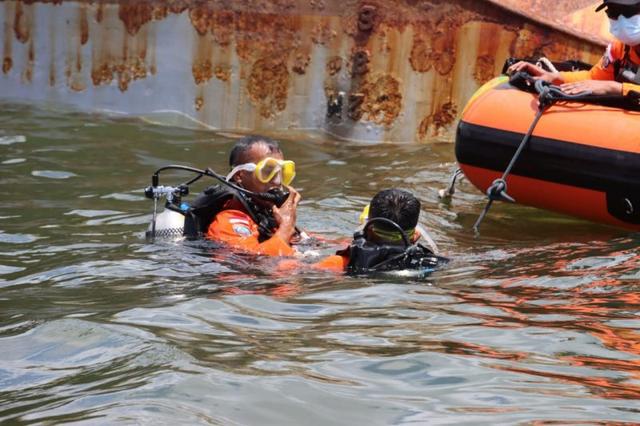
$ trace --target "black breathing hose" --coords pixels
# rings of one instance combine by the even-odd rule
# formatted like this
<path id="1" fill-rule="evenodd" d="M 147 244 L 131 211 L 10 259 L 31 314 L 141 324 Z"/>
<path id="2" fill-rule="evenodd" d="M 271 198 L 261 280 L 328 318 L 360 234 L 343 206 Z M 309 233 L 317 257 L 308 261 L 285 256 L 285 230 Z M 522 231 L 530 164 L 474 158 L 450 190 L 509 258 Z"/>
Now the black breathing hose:
<path id="1" fill-rule="evenodd" d="M 203 170 L 188 166 L 178 165 L 170 165 L 159 168 L 152 176 L 152 187 L 157 187 L 159 183 L 159 175 L 162 171 L 169 170 L 176 170 L 189 171 L 199 175 L 184 184 L 182 184 L 187 186 L 195 182 L 204 176 L 212 177 L 231 188 L 249 196 L 259 198 L 268 201 L 273 202 L 276 206 L 280 206 L 286 199 L 285 193 L 277 194 L 267 192 L 263 193 L 257 193 L 241 187 L 231 182 L 227 181 L 225 177 L 218 174 L 209 168 Z"/>

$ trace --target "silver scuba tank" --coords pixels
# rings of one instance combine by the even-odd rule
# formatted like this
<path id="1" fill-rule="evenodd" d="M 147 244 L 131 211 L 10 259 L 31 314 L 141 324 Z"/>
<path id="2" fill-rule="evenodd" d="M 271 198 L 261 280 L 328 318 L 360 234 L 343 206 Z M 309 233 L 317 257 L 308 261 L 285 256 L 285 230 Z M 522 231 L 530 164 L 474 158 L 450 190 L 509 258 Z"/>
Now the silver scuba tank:
<path id="1" fill-rule="evenodd" d="M 147 238 L 151 238 L 174 239 L 183 237 L 184 229 L 185 216 L 182 214 L 173 210 L 165 208 L 160 214 L 157 214 L 150 224 L 146 233 Z"/>

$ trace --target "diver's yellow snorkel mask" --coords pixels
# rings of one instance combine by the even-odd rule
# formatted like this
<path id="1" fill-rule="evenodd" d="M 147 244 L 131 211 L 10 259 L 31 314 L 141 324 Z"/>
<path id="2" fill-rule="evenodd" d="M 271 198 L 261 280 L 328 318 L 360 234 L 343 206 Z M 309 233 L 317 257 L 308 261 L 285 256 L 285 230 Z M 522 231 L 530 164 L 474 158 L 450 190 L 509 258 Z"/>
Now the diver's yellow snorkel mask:
<path id="1" fill-rule="evenodd" d="M 273 180 L 277 174 L 281 174 L 282 183 L 285 185 L 290 185 L 296 175 L 294 162 L 290 160 L 281 160 L 270 157 L 267 157 L 257 163 L 246 163 L 235 166 L 226 177 L 226 181 L 230 181 L 233 176 L 240 171 L 245 171 L 254 172 L 254 174 L 259 181 L 263 183 L 267 183 Z"/>
<path id="2" fill-rule="evenodd" d="M 416 231 L 420 238 L 423 238 L 426 243 L 436 255 L 439 251 L 437 245 L 429 235 L 423 225 L 417 224 L 416 228 L 410 231 L 404 231 L 409 239 L 413 240 Z M 376 229 L 374 225 L 373 230 L 376 235 L 385 240 L 394 242 L 402 240 L 402 235 L 396 231 L 389 231 Z M 362 228 L 365 226 L 369 218 L 370 208 L 370 204 L 367 204 L 359 216 L 359 222 Z"/>
<path id="3" fill-rule="evenodd" d="M 400 228 L 391 231 L 382 229 L 374 224 L 372 224 L 371 231 L 379 238 L 385 241 L 392 242 L 399 242 L 403 240 L 403 236 L 399 231 Z M 359 217 L 360 224 L 364 226 L 367 222 L 369 218 L 370 204 L 363 209 L 363 210 Z M 406 236 L 410 240 L 412 240 L 415 234 L 415 228 L 413 229 L 404 231 Z"/>

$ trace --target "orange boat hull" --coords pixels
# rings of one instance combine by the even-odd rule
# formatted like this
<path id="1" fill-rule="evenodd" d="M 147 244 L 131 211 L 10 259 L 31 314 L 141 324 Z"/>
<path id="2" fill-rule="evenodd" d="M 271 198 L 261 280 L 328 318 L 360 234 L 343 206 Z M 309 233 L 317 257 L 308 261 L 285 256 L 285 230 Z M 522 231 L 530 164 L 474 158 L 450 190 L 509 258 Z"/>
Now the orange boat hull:
<path id="1" fill-rule="evenodd" d="M 518 203 L 571 215 L 602 223 L 636 230 L 640 230 L 640 112 L 589 104 L 571 103 L 555 105 L 545 112 L 533 133 L 532 137 L 507 179 L 508 192 Z M 506 79 L 496 79 L 479 90 L 466 107 L 458 126 L 456 140 L 456 157 L 466 176 L 478 189 L 485 192 L 494 180 L 501 177 L 532 122 L 537 111 L 537 96 L 519 90 L 509 85 Z"/>

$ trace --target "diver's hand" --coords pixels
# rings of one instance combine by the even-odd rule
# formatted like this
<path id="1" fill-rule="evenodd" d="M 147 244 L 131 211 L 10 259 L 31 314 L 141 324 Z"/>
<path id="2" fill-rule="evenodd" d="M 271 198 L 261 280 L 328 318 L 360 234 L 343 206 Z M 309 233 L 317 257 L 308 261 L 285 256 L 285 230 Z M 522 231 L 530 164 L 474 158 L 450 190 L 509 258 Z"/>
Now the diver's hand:
<path id="1" fill-rule="evenodd" d="M 517 72 L 526 72 L 537 80 L 541 80 L 545 81 L 549 83 L 554 83 L 559 84 L 563 82 L 562 76 L 558 73 L 549 72 L 535 65 L 525 61 L 521 61 L 510 66 L 507 71 L 508 74 L 511 75 Z"/>
<path id="2" fill-rule="evenodd" d="M 562 84 L 560 87 L 564 93 L 575 95 L 587 92 L 593 95 L 605 96 L 608 95 L 623 95 L 623 88 L 622 83 L 606 80 L 585 80 Z"/>
<path id="3" fill-rule="evenodd" d="M 281 207 L 272 206 L 273 215 L 278 225 L 277 235 L 285 241 L 289 242 L 295 232 L 297 206 L 301 199 L 300 195 L 293 187 L 286 186 L 290 193 L 287 199 Z"/>

